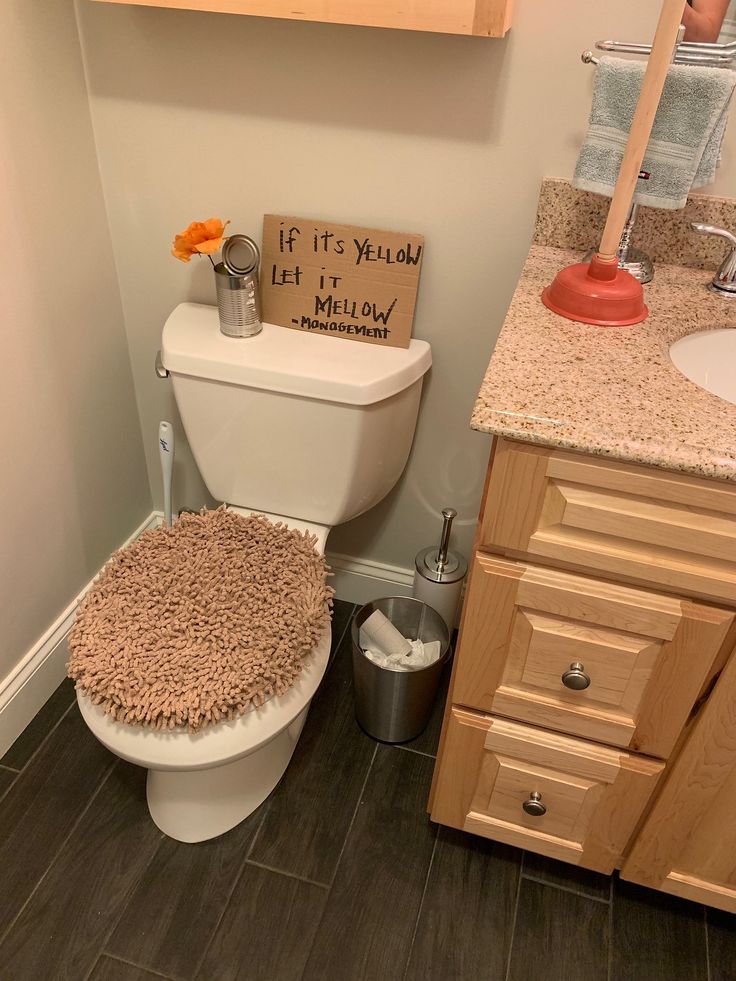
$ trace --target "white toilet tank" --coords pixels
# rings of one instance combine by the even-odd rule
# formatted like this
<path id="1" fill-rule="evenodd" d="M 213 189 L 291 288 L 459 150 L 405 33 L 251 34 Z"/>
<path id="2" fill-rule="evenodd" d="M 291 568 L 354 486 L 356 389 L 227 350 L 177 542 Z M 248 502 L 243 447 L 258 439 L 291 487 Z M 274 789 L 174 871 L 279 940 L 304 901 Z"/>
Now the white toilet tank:
<path id="1" fill-rule="evenodd" d="M 210 494 L 219 501 L 332 526 L 349 520 L 377 504 L 393 487 L 405 467 L 415 429 L 423 376 L 431 365 L 431 349 L 427 342 L 413 339 L 408 350 L 320 336 L 268 324 L 253 338 L 230 338 L 220 333 L 217 308 L 184 302 L 174 310 L 163 327 L 162 361 L 172 378 L 175 396 L 189 444 Z"/>

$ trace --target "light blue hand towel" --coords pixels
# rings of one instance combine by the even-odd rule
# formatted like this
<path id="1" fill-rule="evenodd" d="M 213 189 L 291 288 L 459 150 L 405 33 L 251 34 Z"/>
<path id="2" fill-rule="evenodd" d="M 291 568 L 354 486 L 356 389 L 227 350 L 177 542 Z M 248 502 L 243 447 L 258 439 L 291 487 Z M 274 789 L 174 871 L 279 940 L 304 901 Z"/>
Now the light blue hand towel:
<path id="1" fill-rule="evenodd" d="M 719 43 L 724 44 L 731 43 L 736 41 L 736 2 L 732 0 L 727 10 L 721 29 L 718 40 Z"/>
<path id="2" fill-rule="evenodd" d="M 673 64 L 670 69 L 655 120 L 635 197 L 636 202 L 658 208 L 676 209 L 684 207 L 690 190 L 710 183 L 714 179 L 731 99 L 736 83 L 736 71 L 719 68 Z M 608 196 L 612 195 L 639 95 L 646 64 L 641 61 L 602 57 L 596 74 L 589 128 L 577 162 L 573 184 L 577 188 Z"/>

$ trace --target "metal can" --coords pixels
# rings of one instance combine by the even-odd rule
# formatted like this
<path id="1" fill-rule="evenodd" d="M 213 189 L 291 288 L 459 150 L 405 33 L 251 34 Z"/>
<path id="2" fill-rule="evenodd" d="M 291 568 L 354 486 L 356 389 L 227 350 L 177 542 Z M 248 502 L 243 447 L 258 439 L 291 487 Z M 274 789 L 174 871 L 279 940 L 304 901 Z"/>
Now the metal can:
<path id="1" fill-rule="evenodd" d="M 435 610 L 416 599 L 396 596 L 376 599 L 362 607 L 355 615 L 351 629 L 353 657 L 355 711 L 357 720 L 362 729 L 375 739 L 390 743 L 398 743 L 415 739 L 426 727 L 430 718 L 444 667 L 451 656 L 449 632 L 443 619 Z M 411 671 L 401 672 L 381 667 L 367 658 L 360 645 L 360 625 L 376 610 L 380 610 L 405 637 L 417 638 L 425 642 L 438 640 L 440 644 L 440 658 L 427 667 Z"/>
<path id="2" fill-rule="evenodd" d="M 246 235 L 235 235 L 228 238 L 223 247 L 223 259 L 215 267 L 216 292 L 221 332 L 229 337 L 242 338 L 257 335 L 262 329 L 258 283 L 258 267 L 260 256 L 256 243 Z"/>

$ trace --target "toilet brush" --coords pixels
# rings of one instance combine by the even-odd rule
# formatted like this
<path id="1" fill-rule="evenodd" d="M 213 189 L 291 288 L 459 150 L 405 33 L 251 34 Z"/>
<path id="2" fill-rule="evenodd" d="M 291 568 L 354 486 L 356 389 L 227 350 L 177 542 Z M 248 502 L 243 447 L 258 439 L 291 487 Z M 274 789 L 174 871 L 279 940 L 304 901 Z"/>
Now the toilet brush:
<path id="1" fill-rule="evenodd" d="M 622 232 L 630 207 L 676 43 L 685 6 L 684 0 L 664 0 L 647 67 L 599 249 L 589 263 L 577 263 L 560 271 L 551 285 L 543 291 L 542 300 L 548 308 L 567 319 L 602 326 L 627 326 L 642 322 L 648 315 L 641 283 L 626 270 L 619 268 L 617 254 Z"/>
<path id="2" fill-rule="evenodd" d="M 163 477 L 164 497 L 164 513 L 166 526 L 172 527 L 172 477 L 175 445 L 173 428 L 172 424 L 166 421 L 161 421 L 159 425 L 159 452 Z"/>
<path id="3" fill-rule="evenodd" d="M 431 546 L 420 551 L 415 557 L 415 569 L 412 596 L 435 610 L 446 623 L 450 637 L 454 629 L 463 583 L 467 570 L 467 563 L 463 556 L 448 549 L 453 521 L 458 512 L 450 507 L 442 509 L 443 525 L 439 546 Z"/>

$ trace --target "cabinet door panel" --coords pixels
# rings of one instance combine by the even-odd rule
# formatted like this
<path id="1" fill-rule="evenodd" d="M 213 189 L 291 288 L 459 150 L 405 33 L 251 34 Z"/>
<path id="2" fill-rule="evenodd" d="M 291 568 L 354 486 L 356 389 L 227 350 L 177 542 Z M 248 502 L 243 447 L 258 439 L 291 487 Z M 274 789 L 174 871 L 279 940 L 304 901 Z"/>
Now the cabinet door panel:
<path id="1" fill-rule="evenodd" d="M 494 456 L 480 535 L 481 548 L 519 553 L 665 587 L 673 592 L 736 603 L 736 489 L 729 484 L 549 449 L 499 440 Z"/>
<path id="2" fill-rule="evenodd" d="M 443 751 L 437 764 L 436 783 L 431 816 L 435 821 L 610 874 L 616 866 L 664 767 L 660 762 L 500 719 L 452 707 L 447 723 Z M 529 814 L 523 805 L 534 799 L 535 794 L 545 813 Z"/>
<path id="3" fill-rule="evenodd" d="M 459 646 L 452 698 L 454 703 L 661 757 L 668 756 L 699 694 L 726 647 L 734 618 L 733 612 L 571 574 L 513 562 L 478 552 L 473 564 Z"/>
<path id="4" fill-rule="evenodd" d="M 697 719 L 659 794 L 649 815 L 636 839 L 622 871 L 623 878 L 736 913 L 736 659 L 732 656 Z"/>

